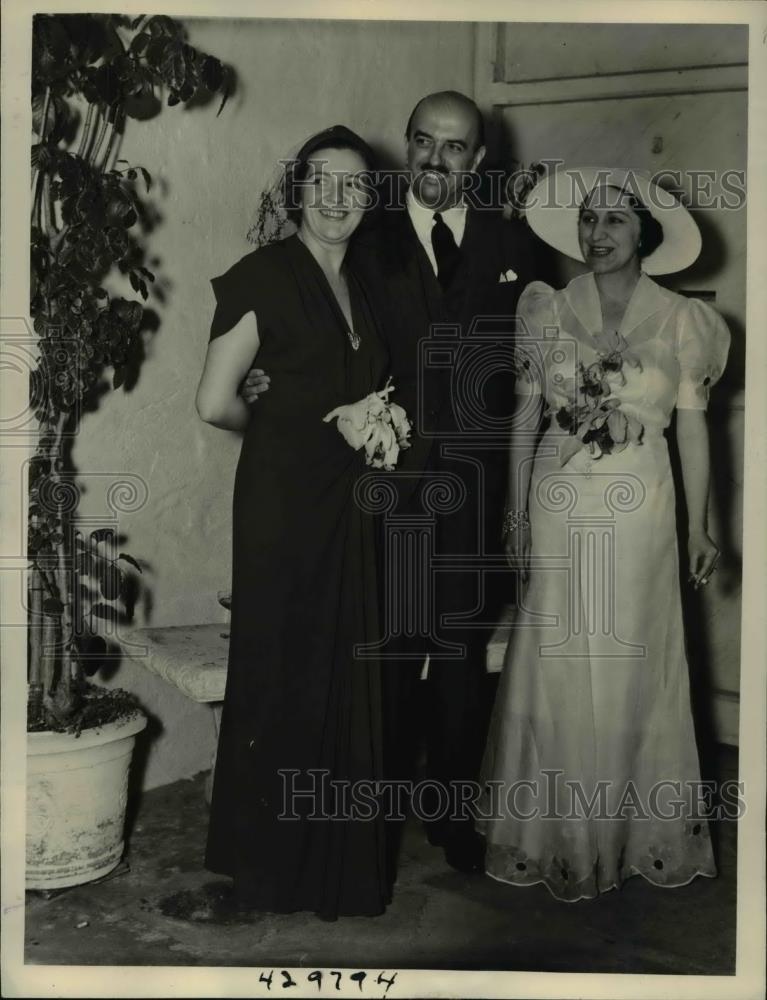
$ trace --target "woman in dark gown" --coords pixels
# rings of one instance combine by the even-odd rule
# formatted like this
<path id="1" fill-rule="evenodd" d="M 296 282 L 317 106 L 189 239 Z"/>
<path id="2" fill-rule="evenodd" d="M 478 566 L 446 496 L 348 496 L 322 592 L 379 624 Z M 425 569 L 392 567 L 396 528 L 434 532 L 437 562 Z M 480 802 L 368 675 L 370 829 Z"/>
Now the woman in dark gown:
<path id="1" fill-rule="evenodd" d="M 355 818 L 330 781 L 373 782 L 381 777 L 380 664 L 354 655 L 354 648 L 378 637 L 373 525 L 354 500 L 355 483 L 365 470 L 364 451 L 354 451 L 324 416 L 340 404 L 354 402 L 382 387 L 387 358 L 365 288 L 343 263 L 348 242 L 363 219 L 358 177 L 373 166 L 370 150 L 357 135 L 337 125 L 308 141 L 296 158 L 293 179 L 299 202 L 297 234 L 252 252 L 212 282 L 217 302 L 197 405 L 204 421 L 245 432 L 235 480 L 233 512 L 233 572 L 229 666 L 215 775 L 205 864 L 209 870 L 233 877 L 236 897 L 244 904 L 273 913 L 312 910 L 322 917 L 381 914 L 390 898 L 390 880 L 386 870 L 382 815 L 373 808 Z M 255 355 L 272 379 L 270 391 L 251 408 L 237 394 Z"/>

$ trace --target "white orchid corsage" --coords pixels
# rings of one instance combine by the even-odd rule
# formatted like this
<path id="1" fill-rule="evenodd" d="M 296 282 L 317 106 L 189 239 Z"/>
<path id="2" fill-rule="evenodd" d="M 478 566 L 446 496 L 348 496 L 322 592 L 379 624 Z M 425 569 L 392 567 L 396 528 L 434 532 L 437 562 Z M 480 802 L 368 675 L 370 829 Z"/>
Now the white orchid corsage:
<path id="1" fill-rule="evenodd" d="M 644 428 L 640 421 L 620 410 L 621 400 L 613 395 L 608 376 L 616 377 L 620 386 L 626 385 L 624 365 L 642 370 L 641 360 L 630 350 L 625 339 L 616 332 L 605 332 L 594 336 L 598 360 L 587 367 L 579 363 L 576 379 L 564 379 L 559 390 L 570 398 L 569 405 L 548 407 L 547 415 L 555 417 L 560 427 L 570 433 L 559 448 L 560 465 L 565 466 L 572 457 L 587 447 L 592 458 L 622 451 L 631 443 L 641 444 Z"/>
<path id="2" fill-rule="evenodd" d="M 410 446 L 411 425 L 404 409 L 395 403 L 389 402 L 388 396 L 394 389 L 389 378 L 384 388 L 354 403 L 338 406 L 323 418 L 325 423 L 337 418 L 337 429 L 354 450 L 365 448 L 367 465 L 389 471 L 394 469 L 401 450 Z"/>

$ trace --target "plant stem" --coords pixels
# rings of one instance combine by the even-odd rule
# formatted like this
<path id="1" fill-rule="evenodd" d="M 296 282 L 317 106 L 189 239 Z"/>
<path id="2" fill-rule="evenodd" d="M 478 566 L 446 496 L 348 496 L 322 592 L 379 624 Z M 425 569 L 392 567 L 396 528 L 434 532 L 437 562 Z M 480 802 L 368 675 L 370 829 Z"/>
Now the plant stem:
<path id="1" fill-rule="evenodd" d="M 57 234 L 58 230 L 55 211 L 55 205 L 52 190 L 51 177 L 46 175 L 44 183 L 43 196 L 45 199 L 46 208 L 48 216 L 48 231 L 51 238 Z"/>
<path id="2" fill-rule="evenodd" d="M 95 110 L 95 105 L 89 104 L 85 122 L 79 145 L 76 154 L 79 158 L 84 158 L 90 136 L 92 126 L 92 122 Z"/>
<path id="3" fill-rule="evenodd" d="M 43 588 L 51 598 L 58 599 L 58 593 L 56 588 L 55 579 L 51 579 L 45 571 L 38 567 L 38 571 L 40 575 L 40 579 L 43 585 Z"/>
<path id="4" fill-rule="evenodd" d="M 50 206 L 48 193 L 49 179 L 47 174 L 42 174 L 41 179 L 40 210 L 40 224 L 41 230 L 50 236 L 54 234 L 52 223 L 50 216 Z"/>
<path id="5" fill-rule="evenodd" d="M 74 671 L 77 665 L 72 655 L 71 646 L 73 633 L 71 573 L 66 564 L 66 534 L 65 540 L 56 546 L 57 563 L 55 574 L 56 585 L 63 608 L 59 621 L 61 657 L 61 673 L 57 695 L 58 706 L 69 708 L 72 703 L 72 684 Z M 55 495 L 56 486 L 60 479 L 60 467 L 63 433 L 69 415 L 66 410 L 59 414 L 54 433 L 54 451 L 56 458 L 53 469 L 52 495 Z M 59 506 L 59 524 L 64 535 L 64 520 Z"/>
<path id="6" fill-rule="evenodd" d="M 108 125 L 107 115 L 103 115 L 99 130 L 97 137 L 89 154 L 88 160 L 91 164 L 95 164 L 98 158 L 98 155 L 104 140 L 104 138 Z"/>
<path id="7" fill-rule="evenodd" d="M 45 92 L 40 130 L 39 143 L 42 147 L 46 137 L 47 116 L 50 102 L 50 87 L 46 87 Z M 34 221 L 34 205 L 36 201 L 36 197 L 37 187 L 40 175 L 40 168 L 36 167 L 33 172 L 31 189 L 34 195 L 32 217 Z"/>
<path id="8" fill-rule="evenodd" d="M 44 623 L 42 606 L 44 596 L 40 581 L 41 573 L 33 562 L 29 579 L 29 609 L 28 613 L 29 643 L 27 714 L 27 726 L 36 726 L 43 722 L 44 670 L 43 653 L 43 633 Z"/>
<path id="9" fill-rule="evenodd" d="M 101 171 L 106 172 L 112 155 L 117 138 L 119 134 L 118 126 L 121 122 L 121 110 L 116 110 L 114 120 L 110 125 L 111 129 L 105 154 L 101 164 Z"/>
<path id="10" fill-rule="evenodd" d="M 44 613 L 42 617 L 41 634 L 41 680 L 44 698 L 51 693 L 56 673 L 57 628 L 58 620 L 54 615 Z"/>
<path id="11" fill-rule="evenodd" d="M 105 151 L 99 167 L 99 169 L 102 173 L 106 172 L 108 162 L 112 152 L 114 142 L 115 130 L 115 126 L 113 122 L 109 122 L 107 127 L 108 131 L 108 136 Z"/>
<path id="12" fill-rule="evenodd" d="M 46 87 L 44 99 L 40 133 L 40 144 L 44 143 L 46 138 L 47 124 L 47 116 L 50 103 L 50 95 L 51 97 L 50 87 Z"/>
<path id="13" fill-rule="evenodd" d="M 41 230 L 43 230 L 42 211 L 42 197 L 44 174 L 38 170 L 35 176 L 35 186 L 33 194 L 33 198 L 31 214 L 31 224 Z"/>
<path id="14" fill-rule="evenodd" d="M 30 687 L 41 686 L 41 655 L 42 613 L 43 591 L 41 585 L 39 569 L 32 563 L 28 586 L 29 602 L 29 659 L 28 678 Z"/>

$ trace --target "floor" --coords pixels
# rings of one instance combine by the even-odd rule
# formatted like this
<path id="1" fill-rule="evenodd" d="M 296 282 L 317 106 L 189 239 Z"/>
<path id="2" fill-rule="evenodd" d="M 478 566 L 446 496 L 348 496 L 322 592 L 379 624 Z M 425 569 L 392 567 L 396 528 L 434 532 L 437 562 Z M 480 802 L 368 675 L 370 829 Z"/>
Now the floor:
<path id="1" fill-rule="evenodd" d="M 573 972 L 728 975 L 734 972 L 736 885 L 736 824 L 723 822 L 718 829 L 719 878 L 694 880 L 689 886 L 671 890 L 654 887 L 638 877 L 595 901 L 564 904 L 552 898 L 543 886 L 522 888 L 503 885 L 483 875 L 463 875 L 447 867 L 440 851 L 429 846 L 417 824 L 409 825 L 394 903 L 383 917 L 347 918 L 328 924 L 311 915 L 244 915 L 233 910 L 226 881 L 201 869 L 207 818 L 203 775 L 146 793 L 132 819 L 127 867 L 107 880 L 53 894 L 28 893 L 26 915 L 26 962 L 33 964 L 324 967 L 467 969 Z M 737 752 L 721 747 L 716 761 L 719 780 L 737 777 Z"/>

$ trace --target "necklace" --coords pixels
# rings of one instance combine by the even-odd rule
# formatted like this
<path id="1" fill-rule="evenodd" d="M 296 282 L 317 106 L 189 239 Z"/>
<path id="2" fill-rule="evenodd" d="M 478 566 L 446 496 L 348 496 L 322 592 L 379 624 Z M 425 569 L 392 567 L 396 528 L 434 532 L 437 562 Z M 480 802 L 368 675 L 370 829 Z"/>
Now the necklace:
<path id="1" fill-rule="evenodd" d="M 325 280 L 332 297 L 335 299 L 338 310 L 343 317 L 347 335 L 353 350 L 358 350 L 360 346 L 360 339 L 358 334 L 350 328 L 350 325 L 346 322 L 346 318 L 343 314 L 338 297 L 333 288 L 333 280 L 324 269 L 305 242 L 300 231 L 295 234 L 302 245 L 312 254 L 318 267 L 322 270 Z"/>

